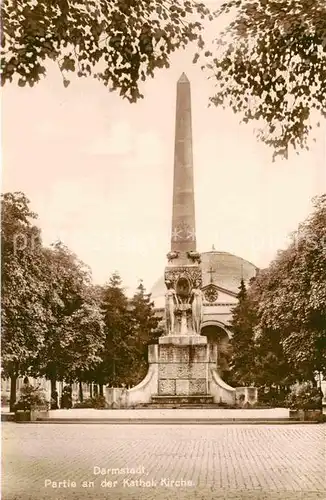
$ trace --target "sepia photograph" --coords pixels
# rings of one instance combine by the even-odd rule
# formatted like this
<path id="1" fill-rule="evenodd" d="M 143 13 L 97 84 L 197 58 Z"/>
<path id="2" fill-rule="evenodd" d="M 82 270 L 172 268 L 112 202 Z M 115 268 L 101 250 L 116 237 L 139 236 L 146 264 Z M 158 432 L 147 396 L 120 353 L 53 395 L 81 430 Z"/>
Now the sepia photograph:
<path id="1" fill-rule="evenodd" d="M 1 381 L 1 498 L 7 500 L 322 500 L 326 494 L 326 0 L 2 0 L 1 5 Z"/>

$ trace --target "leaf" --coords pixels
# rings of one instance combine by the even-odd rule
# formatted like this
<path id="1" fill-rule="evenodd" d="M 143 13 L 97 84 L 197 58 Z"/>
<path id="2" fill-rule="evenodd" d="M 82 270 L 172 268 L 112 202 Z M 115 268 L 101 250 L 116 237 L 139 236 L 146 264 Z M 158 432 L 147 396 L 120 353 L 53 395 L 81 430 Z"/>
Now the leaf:
<path id="1" fill-rule="evenodd" d="M 63 60 L 61 64 L 61 70 L 64 71 L 75 71 L 75 63 L 74 59 L 68 56 L 64 56 Z"/>
<path id="2" fill-rule="evenodd" d="M 197 52 L 194 56 L 193 61 L 192 61 L 194 64 L 197 63 L 198 60 L 200 56 Z"/>

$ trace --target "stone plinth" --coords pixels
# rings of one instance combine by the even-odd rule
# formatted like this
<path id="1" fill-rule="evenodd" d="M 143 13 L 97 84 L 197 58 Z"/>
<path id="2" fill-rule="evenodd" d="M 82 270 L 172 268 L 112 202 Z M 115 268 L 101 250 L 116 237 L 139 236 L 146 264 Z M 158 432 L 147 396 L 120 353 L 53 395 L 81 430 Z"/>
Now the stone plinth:
<path id="1" fill-rule="evenodd" d="M 199 335 L 167 335 L 159 338 L 159 344 L 174 345 L 200 345 L 207 344 L 207 337 Z"/>
<path id="2" fill-rule="evenodd" d="M 154 404 L 162 404 L 163 407 L 170 404 L 189 406 L 197 404 L 222 403 L 234 404 L 235 400 L 235 389 L 229 386 L 220 378 L 216 368 L 218 354 L 216 345 L 207 343 L 206 337 L 193 335 L 181 337 L 175 336 L 179 341 L 173 343 L 173 336 L 167 336 L 159 338 L 159 344 L 149 346 L 148 355 L 149 369 L 145 378 L 141 383 L 127 391 L 126 402 L 126 407 Z M 163 341 L 169 337 L 169 344 Z M 197 343 L 192 343 L 192 339 L 197 339 Z"/>
<path id="3" fill-rule="evenodd" d="M 190 336 L 167 336 L 159 338 L 158 355 L 158 396 L 190 396 L 208 395 L 210 373 L 209 366 L 212 362 L 212 356 L 211 349 L 207 342 L 207 338 L 199 335 L 192 335 Z"/>

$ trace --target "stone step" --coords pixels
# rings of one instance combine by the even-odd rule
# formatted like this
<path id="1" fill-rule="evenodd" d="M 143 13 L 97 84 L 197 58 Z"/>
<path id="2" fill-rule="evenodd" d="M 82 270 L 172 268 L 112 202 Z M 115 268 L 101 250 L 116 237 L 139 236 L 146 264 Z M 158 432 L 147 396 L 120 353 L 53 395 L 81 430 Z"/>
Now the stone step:
<path id="1" fill-rule="evenodd" d="M 190 418 L 171 419 L 163 418 L 165 419 L 155 418 L 156 419 L 146 418 L 143 419 L 139 418 L 112 418 L 108 419 L 94 418 L 95 419 L 87 418 L 50 418 L 48 419 L 40 419 L 36 421 L 21 422 L 17 422 L 17 425 L 22 424 L 99 424 L 122 425 L 206 425 L 304 425 L 317 424 L 320 422 L 314 421 L 303 421 L 288 419 L 222 419 L 211 418 L 213 419 L 201 418 L 196 419 Z"/>
<path id="2" fill-rule="evenodd" d="M 147 403 L 149 404 L 143 406 L 144 408 L 153 409 L 163 409 L 161 408 L 168 409 L 222 409 L 220 408 L 222 407 L 217 404 L 191 404 L 167 403 L 163 404 L 159 403 Z"/>
<path id="3" fill-rule="evenodd" d="M 178 408 L 183 407 L 203 407 L 200 405 L 204 405 L 211 408 L 214 403 L 214 397 L 210 395 L 194 395 L 190 396 L 182 395 L 156 395 L 151 397 L 151 402 L 149 407 L 153 405 L 160 407 L 173 407 L 173 406 Z"/>

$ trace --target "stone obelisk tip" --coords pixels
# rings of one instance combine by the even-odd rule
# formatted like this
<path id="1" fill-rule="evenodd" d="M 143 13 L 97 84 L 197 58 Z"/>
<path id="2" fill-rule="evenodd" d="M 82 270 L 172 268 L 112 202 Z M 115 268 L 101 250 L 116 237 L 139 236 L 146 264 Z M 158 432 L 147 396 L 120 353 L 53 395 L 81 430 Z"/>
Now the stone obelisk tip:
<path id="1" fill-rule="evenodd" d="M 179 79 L 177 83 L 179 84 L 182 83 L 190 83 L 189 80 L 184 72 L 183 72 Z"/>

